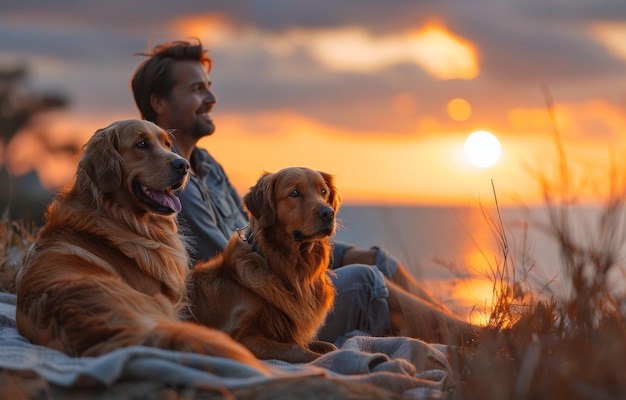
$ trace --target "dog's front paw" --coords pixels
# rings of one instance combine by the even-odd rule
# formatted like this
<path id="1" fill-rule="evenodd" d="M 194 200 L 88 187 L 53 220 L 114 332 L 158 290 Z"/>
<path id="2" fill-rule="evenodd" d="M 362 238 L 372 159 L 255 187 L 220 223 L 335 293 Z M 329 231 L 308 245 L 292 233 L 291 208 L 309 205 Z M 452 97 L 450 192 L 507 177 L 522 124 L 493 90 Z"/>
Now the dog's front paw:
<path id="1" fill-rule="evenodd" d="M 337 350 L 337 347 L 333 344 L 329 342 L 321 341 L 314 341 L 309 344 L 308 348 L 312 351 L 321 354 L 325 354 L 332 351 Z"/>

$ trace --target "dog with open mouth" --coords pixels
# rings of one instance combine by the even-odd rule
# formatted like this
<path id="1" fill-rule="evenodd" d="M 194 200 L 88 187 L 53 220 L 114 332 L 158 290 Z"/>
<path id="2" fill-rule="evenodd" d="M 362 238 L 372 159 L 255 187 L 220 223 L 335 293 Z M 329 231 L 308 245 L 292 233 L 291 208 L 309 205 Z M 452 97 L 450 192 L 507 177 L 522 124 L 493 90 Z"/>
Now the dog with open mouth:
<path id="1" fill-rule="evenodd" d="M 74 181 L 60 192 L 47 210 L 46 221 L 26 255 L 17 278 L 16 326 L 19 332 L 33 343 L 57 349 L 71 356 L 97 356 L 126 346 L 140 345 L 233 358 L 264 370 L 262 364 L 243 346 L 221 331 L 181 319 L 187 300 L 187 280 L 189 265 L 186 247 L 178 231 L 175 218 L 182 206 L 174 192 L 182 189 L 188 180 L 189 162 L 172 151 L 173 145 L 171 135 L 151 122 L 136 120 L 118 121 L 95 132 L 85 146 L 80 156 Z"/>
<path id="2" fill-rule="evenodd" d="M 189 289 L 191 309 L 194 318 L 200 323 L 223 330 L 245 346 L 260 359 L 278 359 L 293 363 L 309 362 L 328 352 L 336 349 L 333 344 L 316 340 L 316 334 L 333 304 L 335 291 L 329 275 L 328 267 L 332 246 L 330 240 L 336 229 L 336 215 L 340 205 L 340 198 L 331 175 L 307 168 L 294 167 L 263 175 L 242 199 L 249 215 L 249 226 L 246 235 L 233 234 L 223 253 L 207 262 L 198 263 L 192 271 Z"/>

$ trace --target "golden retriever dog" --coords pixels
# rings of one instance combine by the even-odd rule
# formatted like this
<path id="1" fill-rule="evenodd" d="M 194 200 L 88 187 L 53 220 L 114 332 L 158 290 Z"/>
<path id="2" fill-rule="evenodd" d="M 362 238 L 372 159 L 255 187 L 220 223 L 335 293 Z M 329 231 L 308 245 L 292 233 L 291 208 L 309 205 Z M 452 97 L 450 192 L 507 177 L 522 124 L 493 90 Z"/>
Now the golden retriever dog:
<path id="1" fill-rule="evenodd" d="M 340 198 L 329 174 L 305 168 L 288 168 L 274 173 L 264 174 L 243 198 L 249 217 L 249 228 L 245 239 L 234 233 L 223 253 L 207 262 L 198 263 L 192 271 L 190 287 L 191 310 L 198 322 L 223 330 L 245 346 L 259 359 L 279 359 L 294 363 L 308 362 L 336 348 L 332 344 L 315 340 L 317 333 L 333 303 L 335 290 L 328 274 L 328 267 L 331 250 L 330 237 L 334 233 Z"/>
<path id="2" fill-rule="evenodd" d="M 129 120 L 116 122 L 94 134 L 85 146 L 79 159 L 74 182 L 62 190 L 48 208 L 45 223 L 25 257 L 17 279 L 17 305 L 16 322 L 18 331 L 31 342 L 59 350 L 71 356 L 96 356 L 127 346 L 140 345 L 233 358 L 263 369 L 261 363 L 244 347 L 222 332 L 192 322 L 184 321 L 179 317 L 186 303 L 186 281 L 189 269 L 186 247 L 177 230 L 175 216 L 182 206 L 174 193 L 187 183 L 189 163 L 172 151 L 172 137 L 154 124 L 146 121 Z"/>

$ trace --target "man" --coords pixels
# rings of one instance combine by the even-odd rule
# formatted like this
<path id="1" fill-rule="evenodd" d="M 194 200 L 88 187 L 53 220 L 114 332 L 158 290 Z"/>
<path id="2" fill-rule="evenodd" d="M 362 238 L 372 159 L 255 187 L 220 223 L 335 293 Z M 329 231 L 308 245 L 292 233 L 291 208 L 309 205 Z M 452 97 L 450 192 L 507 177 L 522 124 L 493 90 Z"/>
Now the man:
<path id="1" fill-rule="evenodd" d="M 195 43 L 179 41 L 155 46 L 153 52 L 141 55 L 149 57 L 137 69 L 131 81 L 135 101 L 143 118 L 151 121 L 172 132 L 175 137 L 176 151 L 191 163 L 191 178 L 184 191 L 179 195 L 182 205 L 180 221 L 183 230 L 188 231 L 193 247 L 191 255 L 193 260 L 207 259 L 222 251 L 233 232 L 247 226 L 247 217 L 241 206 L 241 200 L 220 164 L 204 149 L 197 147 L 198 140 L 214 133 L 215 129 L 210 113 L 216 101 L 211 89 L 209 74 L 212 62 L 199 40 Z M 361 249 L 342 243 L 336 243 L 332 268 L 336 274 L 333 278 L 337 291 L 334 309 L 319 333 L 319 339 L 339 344 L 350 334 L 364 333 L 376 336 L 391 335 L 409 336 L 429 341 L 458 345 L 473 339 L 472 327 L 454 316 L 437 302 L 406 270 L 399 262 L 379 248 Z"/>

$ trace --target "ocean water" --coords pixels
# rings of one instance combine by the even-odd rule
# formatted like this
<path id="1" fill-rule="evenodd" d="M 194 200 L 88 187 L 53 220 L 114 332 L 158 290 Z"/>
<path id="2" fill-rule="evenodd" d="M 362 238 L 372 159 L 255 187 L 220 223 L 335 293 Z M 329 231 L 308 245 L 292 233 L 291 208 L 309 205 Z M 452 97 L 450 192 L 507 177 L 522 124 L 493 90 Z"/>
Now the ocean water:
<path id="1" fill-rule="evenodd" d="M 335 239 L 352 243 L 361 247 L 382 246 L 402 262 L 412 274 L 445 303 L 466 316 L 480 308 L 487 309 L 493 299 L 493 284 L 504 270 L 510 279 L 523 280 L 528 289 L 544 296 L 565 296 L 567 292 L 566 275 L 558 244 L 551 233 L 547 210 L 541 207 L 533 208 L 512 207 L 497 209 L 483 209 L 476 207 L 363 206 L 343 205 L 338 215 L 340 223 Z M 606 234 L 599 225 L 600 209 L 593 207 L 579 207 L 568 211 L 568 230 L 580 244 L 593 245 L 607 239 Z"/>
<path id="2" fill-rule="evenodd" d="M 475 265 L 465 265 L 479 262 L 478 254 L 484 254 L 488 259 L 503 251 L 498 247 L 500 219 L 510 247 L 519 247 L 520 236 L 524 231 L 524 223 L 536 225 L 528 221 L 536 221 L 541 210 L 532 210 L 530 218 L 524 209 L 510 208 L 500 210 L 500 215 L 496 210 L 467 207 L 355 206 L 346 205 L 341 208 L 338 217 L 340 221 L 336 236 L 337 240 L 346 241 L 365 248 L 374 245 L 381 246 L 402 260 L 417 277 L 428 279 L 448 276 L 449 268 L 442 267 L 455 265 L 462 270 L 466 267 L 479 267 Z M 553 256 L 550 251 L 542 246 L 537 256 L 544 259 Z M 539 239 L 539 231 L 535 228 L 532 233 L 535 242 Z"/>

